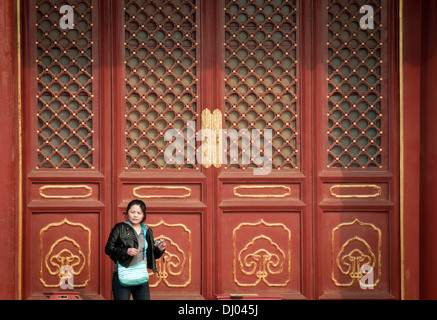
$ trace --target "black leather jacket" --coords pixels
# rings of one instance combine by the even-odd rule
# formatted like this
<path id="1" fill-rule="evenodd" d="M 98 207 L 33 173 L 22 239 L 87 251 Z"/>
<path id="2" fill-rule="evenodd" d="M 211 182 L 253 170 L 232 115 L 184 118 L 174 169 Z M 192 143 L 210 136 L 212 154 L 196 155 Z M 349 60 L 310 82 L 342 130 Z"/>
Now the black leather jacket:
<path id="1" fill-rule="evenodd" d="M 134 258 L 126 253 L 129 248 L 138 248 L 138 243 L 134 228 L 125 222 L 122 222 L 115 225 L 110 234 L 105 247 L 105 252 L 114 262 L 118 261 L 123 267 L 128 267 L 133 259 Z M 147 227 L 145 238 L 148 244 L 146 253 L 147 265 L 155 274 L 157 272 L 155 260 L 160 258 L 165 252 L 154 246 L 154 239 L 152 230 Z"/>

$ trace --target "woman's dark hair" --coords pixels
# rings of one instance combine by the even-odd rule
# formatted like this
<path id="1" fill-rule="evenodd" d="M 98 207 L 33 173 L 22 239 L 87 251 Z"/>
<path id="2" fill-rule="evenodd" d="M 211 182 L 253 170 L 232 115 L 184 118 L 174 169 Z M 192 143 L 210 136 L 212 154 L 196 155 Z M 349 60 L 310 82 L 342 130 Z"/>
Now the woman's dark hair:
<path id="1" fill-rule="evenodd" d="M 141 200 L 136 199 L 129 202 L 129 204 L 127 206 L 126 213 L 125 211 L 124 215 L 127 219 L 128 215 L 128 213 L 131 207 L 135 205 L 141 206 L 140 207 L 140 208 L 144 215 L 144 217 L 141 222 L 142 224 L 146 219 L 146 204 Z"/>

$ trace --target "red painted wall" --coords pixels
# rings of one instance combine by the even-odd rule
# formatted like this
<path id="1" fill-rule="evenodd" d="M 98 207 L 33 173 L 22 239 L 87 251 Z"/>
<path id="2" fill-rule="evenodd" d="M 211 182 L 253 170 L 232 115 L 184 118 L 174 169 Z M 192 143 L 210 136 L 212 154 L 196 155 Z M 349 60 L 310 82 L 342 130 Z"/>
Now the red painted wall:
<path id="1" fill-rule="evenodd" d="M 16 109 L 17 104 L 16 97 L 16 64 L 15 37 L 16 33 L 15 26 L 14 0 L 0 1 L 0 12 L 2 12 L 2 17 L 0 20 L 0 32 L 2 39 L 0 47 L 0 95 L 1 99 L 0 110 L 0 166 L 1 170 L 0 179 L 0 242 L 1 246 L 0 255 L 0 299 L 16 299 L 16 281 L 17 277 L 16 258 L 17 243 L 16 238 L 16 182 L 16 170 L 18 162 L 16 149 L 16 125 L 10 125 L 16 123 Z"/>
<path id="2" fill-rule="evenodd" d="M 422 1 L 422 57 L 421 80 L 421 139 L 421 162 L 420 209 L 421 225 L 420 232 L 421 236 L 420 251 L 420 281 L 421 299 L 437 299 L 437 276 L 435 271 L 435 267 L 437 262 L 437 251 L 436 247 L 437 241 L 435 234 L 437 227 L 436 199 L 437 191 L 437 115 L 437 34 L 437 1 Z"/>

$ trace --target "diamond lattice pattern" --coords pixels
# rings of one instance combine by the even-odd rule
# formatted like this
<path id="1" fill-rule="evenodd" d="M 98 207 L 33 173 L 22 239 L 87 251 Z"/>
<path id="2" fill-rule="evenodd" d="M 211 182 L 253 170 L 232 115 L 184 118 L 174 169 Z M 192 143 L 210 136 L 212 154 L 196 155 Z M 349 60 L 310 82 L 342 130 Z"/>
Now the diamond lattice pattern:
<path id="1" fill-rule="evenodd" d="M 225 69 L 226 111 L 225 118 L 227 130 L 249 130 L 258 129 L 264 137 L 264 130 L 271 129 L 273 134 L 271 166 L 274 170 L 289 169 L 295 169 L 299 168 L 298 151 L 299 147 L 298 136 L 298 85 L 297 28 L 297 11 L 296 1 L 286 0 L 226 0 L 225 13 L 225 33 L 226 38 L 225 47 Z M 238 159 L 231 159 L 228 151 L 228 168 L 244 169 L 258 166 L 250 159 L 245 159 L 247 147 L 252 143 L 249 139 L 228 140 L 228 148 L 239 148 Z M 262 156 L 262 143 L 260 150 Z"/>
<path id="2" fill-rule="evenodd" d="M 194 142 L 189 140 L 196 128 L 190 126 L 190 122 L 196 121 L 198 114 L 197 76 L 198 68 L 198 46 L 197 42 L 198 28 L 196 20 L 197 9 L 196 0 L 137 0 L 125 2 L 125 29 L 126 105 L 126 149 L 126 170 L 137 169 L 198 169 L 195 158 Z M 179 140 L 176 136 L 170 141 L 166 141 L 165 135 L 170 129 L 184 136 L 183 142 L 174 149 L 180 154 L 172 154 L 176 160 L 172 163 L 165 158 L 165 152 L 170 143 L 177 144 Z"/>
<path id="3" fill-rule="evenodd" d="M 382 8 L 380 1 L 354 0 L 341 0 L 336 1 L 330 0 L 327 8 L 328 12 L 328 66 L 328 76 L 327 80 L 329 89 L 328 100 L 328 111 L 327 115 L 329 124 L 328 135 L 328 168 L 382 168 L 382 140 L 383 130 L 382 126 L 383 102 L 382 82 L 383 66 L 382 54 L 383 46 L 382 40 L 383 36 L 381 17 Z M 371 5 L 374 10 L 374 28 L 361 27 L 360 22 L 369 23 L 360 12 L 360 8 L 365 5 Z"/>
<path id="4" fill-rule="evenodd" d="M 37 15 L 36 29 L 37 35 L 37 79 L 38 93 L 37 98 L 38 108 L 37 115 L 38 127 L 37 131 L 38 141 L 38 154 L 37 169 L 93 169 L 93 156 L 94 152 L 93 141 L 93 83 L 92 68 L 93 64 L 92 17 L 92 0 L 65 1 L 61 3 L 69 5 L 74 9 L 74 28 L 64 30 L 60 27 L 59 23 L 62 16 L 59 12 L 60 8 L 55 2 L 51 1 L 38 0 L 35 7 Z"/>

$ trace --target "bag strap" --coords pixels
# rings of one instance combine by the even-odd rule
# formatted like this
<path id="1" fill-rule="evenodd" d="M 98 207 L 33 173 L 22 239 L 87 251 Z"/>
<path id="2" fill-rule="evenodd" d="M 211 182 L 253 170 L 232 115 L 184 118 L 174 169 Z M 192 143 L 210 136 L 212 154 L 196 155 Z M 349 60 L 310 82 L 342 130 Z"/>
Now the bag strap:
<path id="1" fill-rule="evenodd" d="M 142 224 L 141 225 L 142 229 L 143 229 L 145 244 L 144 255 L 144 259 L 146 259 L 146 250 L 147 242 L 146 235 L 147 231 L 146 227 Z"/>

